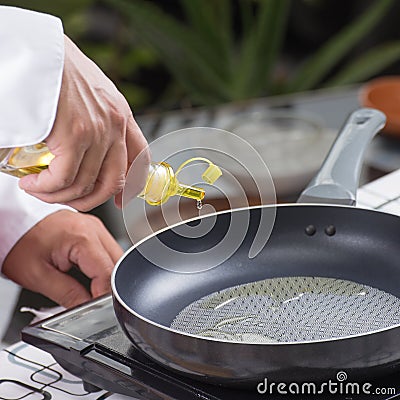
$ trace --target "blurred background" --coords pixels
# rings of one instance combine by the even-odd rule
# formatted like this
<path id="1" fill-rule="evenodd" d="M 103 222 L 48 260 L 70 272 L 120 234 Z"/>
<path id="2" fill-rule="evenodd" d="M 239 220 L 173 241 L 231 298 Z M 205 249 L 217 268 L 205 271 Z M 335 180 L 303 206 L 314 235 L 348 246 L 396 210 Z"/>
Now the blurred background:
<path id="1" fill-rule="evenodd" d="M 360 94 L 366 85 L 380 77 L 400 75 L 400 32 L 398 25 L 400 2 L 393 0 L 75 0 L 13 0 L 0 3 L 49 13 L 62 18 L 65 32 L 114 82 L 127 99 L 147 139 L 151 141 L 174 130 L 195 126 L 208 126 L 230 130 L 248 141 L 256 148 L 268 165 L 275 183 L 278 201 L 293 201 L 319 167 L 345 118 L 354 109 L 366 103 Z M 41 307 L 52 304 L 39 296 L 10 286 L 4 290 L 5 280 L 0 280 L 4 301 L 12 306 L 11 312 L 1 310 L 0 342 L 11 343 L 18 340 L 20 328 L 30 321 L 30 317 L 18 312 L 21 306 Z M 375 139 L 367 157 L 362 179 L 363 183 L 400 167 L 400 127 L 398 132 L 387 132 Z M 93 211 L 124 246 L 129 246 L 121 211 L 115 208 L 112 200 Z M 392 101 L 397 116 L 397 102 Z"/>
<path id="2" fill-rule="evenodd" d="M 117 85 L 137 113 L 142 113 L 196 106 L 208 106 L 226 102 L 349 84 L 364 81 L 378 75 L 397 73 L 400 65 L 400 32 L 398 28 L 399 2 L 391 0 L 350 0 L 343 2 L 332 0 L 57 0 L 13 0 L 0 3 L 37 10 L 59 16 L 63 21 L 65 33 L 73 39 L 87 55 L 95 61 Z"/>

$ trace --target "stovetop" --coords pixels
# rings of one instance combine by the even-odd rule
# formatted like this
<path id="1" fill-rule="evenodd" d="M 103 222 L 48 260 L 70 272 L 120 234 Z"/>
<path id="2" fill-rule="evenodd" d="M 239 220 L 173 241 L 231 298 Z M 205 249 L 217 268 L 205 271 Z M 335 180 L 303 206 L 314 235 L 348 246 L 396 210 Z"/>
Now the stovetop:
<path id="1" fill-rule="evenodd" d="M 282 394 L 267 395 L 258 393 L 256 389 L 252 390 L 225 388 L 193 380 L 170 371 L 154 362 L 133 346 L 120 329 L 114 315 L 111 296 L 106 296 L 28 327 L 21 332 L 23 340 L 52 354 L 56 361 L 65 369 L 83 380 L 85 390 L 95 392 L 101 389 L 134 397 L 141 400 L 158 400 L 162 399 L 187 400 L 238 400 L 283 399 Z M 398 372 L 389 371 L 384 377 L 366 380 L 358 383 L 360 389 L 366 382 L 370 384 L 370 391 L 379 391 L 387 394 L 351 395 L 349 391 L 328 397 L 334 399 L 389 399 L 400 398 L 400 369 Z M 338 370 L 338 375 L 331 378 L 340 383 L 339 372 L 347 372 Z M 355 382 L 348 373 L 345 383 Z M 326 398 L 326 394 L 313 396 L 313 398 Z M 296 399 L 311 398 L 295 395 Z"/>
<path id="2" fill-rule="evenodd" d="M 111 296 L 106 296 L 26 328 L 22 332 L 23 340 L 53 355 L 58 364 L 53 362 L 47 365 L 34 361 L 26 368 L 36 367 L 30 377 L 31 381 L 36 382 L 36 374 L 52 370 L 52 374 L 62 375 L 60 371 L 54 372 L 59 365 L 72 374 L 83 378 L 85 391 L 94 392 L 100 388 L 107 390 L 92 399 L 104 400 L 114 393 L 121 393 L 142 400 L 172 399 L 177 400 L 239 400 L 282 399 L 290 396 L 279 394 L 273 395 L 256 393 L 256 388 L 252 391 L 229 389 L 203 383 L 178 375 L 155 363 L 132 345 L 120 329 L 114 315 Z M 358 206 L 395 214 L 400 216 L 400 170 L 399 170 L 365 186 L 358 191 Z M 400 399 L 400 367 L 397 372 L 388 370 L 385 376 L 373 379 L 365 379 L 361 384 L 369 383 L 372 394 L 362 396 L 347 394 L 330 395 L 324 394 L 303 396 L 297 395 L 292 397 L 299 400 L 314 398 L 319 399 L 375 399 L 379 400 Z M 338 370 L 337 375 L 332 377 L 333 382 L 345 378 L 341 383 L 353 383 L 352 372 Z M 9 353 L 15 364 L 23 359 L 19 347 Z M 89 398 L 81 392 L 72 397 Z M 42 393 L 42 398 L 47 400 L 51 398 Z M 67 383 L 71 384 L 72 379 L 68 378 Z M 56 398 L 67 399 L 64 395 Z M 18 382 L 23 386 L 27 382 Z M 15 396 L 7 398 L 15 400 Z"/>

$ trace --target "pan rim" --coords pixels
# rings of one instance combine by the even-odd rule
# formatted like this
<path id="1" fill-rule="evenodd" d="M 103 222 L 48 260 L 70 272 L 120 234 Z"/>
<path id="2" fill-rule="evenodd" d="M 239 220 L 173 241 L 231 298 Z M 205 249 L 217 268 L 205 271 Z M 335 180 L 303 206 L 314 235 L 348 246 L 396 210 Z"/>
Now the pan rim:
<path id="1" fill-rule="evenodd" d="M 132 314 L 138 319 L 161 330 L 177 335 L 188 337 L 203 341 L 210 342 L 225 343 L 235 345 L 260 345 L 264 346 L 301 345 L 305 345 L 327 343 L 335 342 L 339 340 L 350 340 L 392 330 L 400 327 L 400 323 L 389 327 L 375 330 L 364 333 L 347 336 L 325 339 L 305 341 L 289 342 L 274 342 L 270 343 L 260 342 L 248 342 L 220 339 L 206 337 L 184 332 L 162 325 L 143 316 L 135 311 L 123 301 L 116 288 L 115 280 L 118 268 L 127 256 L 139 246 L 146 241 L 168 230 L 190 222 L 210 216 L 214 216 L 229 213 L 255 209 L 270 208 L 302 207 L 306 206 L 334 208 L 342 208 L 355 210 L 359 210 L 365 212 L 380 213 L 397 218 L 400 218 L 396 215 L 372 209 L 358 207 L 349 205 L 335 204 L 303 203 L 286 203 L 282 204 L 259 205 L 219 211 L 202 216 L 194 217 L 169 226 L 153 233 L 127 249 L 117 262 L 113 270 L 111 278 L 111 283 L 112 293 L 114 297 L 123 308 L 128 312 Z"/>

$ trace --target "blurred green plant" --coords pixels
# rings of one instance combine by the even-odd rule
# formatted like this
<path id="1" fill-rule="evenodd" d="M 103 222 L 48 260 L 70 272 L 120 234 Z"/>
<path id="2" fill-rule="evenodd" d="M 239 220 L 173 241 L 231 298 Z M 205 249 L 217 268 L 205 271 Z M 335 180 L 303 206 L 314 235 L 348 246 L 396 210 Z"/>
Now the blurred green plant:
<path id="1" fill-rule="evenodd" d="M 351 56 L 351 51 L 382 19 L 395 0 L 375 0 L 371 6 L 302 62 L 293 63 L 287 68 L 282 68 L 284 50 L 283 46 L 288 27 L 289 13 L 293 0 L 177 0 L 169 4 L 162 1 L 136 0 L 14 0 L 1 3 L 47 12 L 61 17 L 67 34 L 110 76 L 132 105 L 143 107 L 158 101 L 169 107 L 180 105 L 183 98 L 196 105 L 208 105 L 262 96 L 303 91 L 325 86 L 335 86 L 358 82 L 368 79 L 400 59 L 400 40 L 384 43 L 369 49 L 356 58 Z M 102 29 L 94 13 L 100 6 L 110 11 L 109 19 L 119 15 L 111 33 L 101 38 L 95 38 L 87 32 L 97 23 L 97 31 Z M 161 67 L 165 67 L 173 77 L 163 94 L 155 99 L 152 86 L 140 83 L 144 69 L 149 71 L 155 86 L 169 80 L 167 76 L 158 77 Z M 168 12 L 172 3 L 174 12 Z"/>
<path id="2" fill-rule="evenodd" d="M 287 76 L 277 77 L 276 73 L 282 53 L 282 47 L 287 25 L 291 0 L 238 0 L 239 12 L 235 20 L 231 0 L 179 0 L 185 19 L 171 15 L 154 2 L 143 0 L 103 0 L 108 4 L 120 11 L 129 23 L 131 34 L 150 46 L 154 50 L 187 95 L 197 104 L 211 104 L 260 96 L 309 90 L 317 87 L 340 85 L 358 82 L 367 79 L 387 67 L 400 58 L 400 40 L 383 44 L 368 50 L 356 59 L 351 58 L 338 72 L 331 76 L 332 71 L 346 58 L 357 43 L 375 27 L 390 8 L 394 0 L 377 0 L 362 14 L 328 41 L 299 66 L 295 65 Z"/>
<path id="3" fill-rule="evenodd" d="M 105 0 L 105 3 L 117 9 L 127 18 L 132 35 L 150 46 L 158 55 L 160 59 L 183 89 L 185 94 L 196 104 L 212 104 L 256 96 L 267 91 L 272 81 L 270 77 L 281 47 L 286 26 L 289 0 L 266 0 L 257 4 L 257 15 L 254 15 L 254 1 L 239 1 L 242 34 L 237 36 L 233 15 L 233 2 L 229 0 L 180 0 L 179 3 L 184 13 L 184 21 L 164 11 L 152 1 Z"/>

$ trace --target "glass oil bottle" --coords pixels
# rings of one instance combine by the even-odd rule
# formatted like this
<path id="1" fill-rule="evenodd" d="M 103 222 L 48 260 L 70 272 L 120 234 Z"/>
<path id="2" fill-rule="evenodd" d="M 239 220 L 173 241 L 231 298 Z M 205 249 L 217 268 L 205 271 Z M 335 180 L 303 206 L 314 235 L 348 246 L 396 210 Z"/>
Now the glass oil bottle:
<path id="1" fill-rule="evenodd" d="M 201 202 L 205 195 L 204 189 L 194 186 L 190 186 L 179 182 L 177 177 L 181 170 L 188 164 L 194 161 L 202 161 L 208 163 L 208 167 L 202 175 L 203 181 L 209 184 L 213 184 L 222 174 L 220 168 L 207 159 L 202 157 L 197 157 L 187 160 L 179 166 L 175 173 L 170 165 L 165 162 L 151 163 L 144 190 L 137 196 L 144 199 L 148 204 L 156 206 L 163 204 L 172 196 L 180 196 L 196 200 L 199 209 L 201 206 Z M 23 147 L 0 149 L 0 171 L 19 178 L 30 174 L 39 173 L 47 168 L 54 156 L 50 151 L 45 143 L 42 142 L 37 144 Z"/>
<path id="2" fill-rule="evenodd" d="M 29 174 L 38 173 L 47 168 L 54 156 L 49 150 L 45 143 L 41 142 L 41 143 L 29 146 L 13 148 L 6 148 L 0 149 L 0 171 L 19 178 Z"/>

